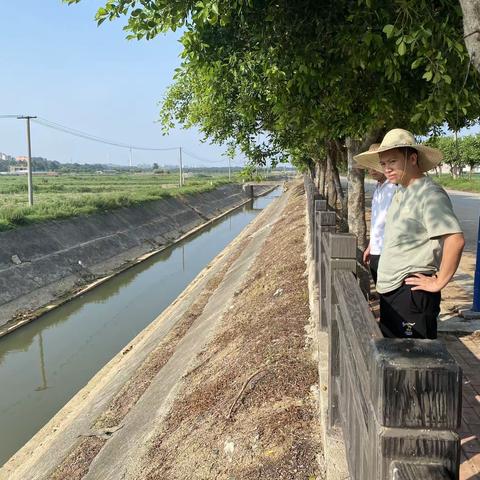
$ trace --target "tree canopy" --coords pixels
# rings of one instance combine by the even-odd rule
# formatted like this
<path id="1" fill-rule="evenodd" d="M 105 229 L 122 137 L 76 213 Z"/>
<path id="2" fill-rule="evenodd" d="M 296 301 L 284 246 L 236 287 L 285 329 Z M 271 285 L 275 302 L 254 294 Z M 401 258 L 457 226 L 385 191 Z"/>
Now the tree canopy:
<path id="1" fill-rule="evenodd" d="M 442 136 L 430 138 L 427 143 L 432 146 L 441 150 L 444 156 L 443 162 L 448 165 L 453 176 L 457 177 L 465 166 L 469 166 L 470 175 L 475 167 L 480 166 L 480 134 L 461 137 L 457 139 L 451 136 Z"/>
<path id="2" fill-rule="evenodd" d="M 347 137 L 362 138 L 369 132 L 401 126 L 422 135 L 445 124 L 456 130 L 479 117 L 480 103 L 477 72 L 469 67 L 469 57 L 463 41 L 462 16 L 458 2 L 451 0 L 362 0 L 300 1 L 210 0 L 199 1 L 135 0 L 109 0 L 96 14 L 98 23 L 126 15 L 128 38 L 152 39 L 162 32 L 182 28 L 182 63 L 164 100 L 161 117 L 167 128 L 178 122 L 187 127 L 195 124 L 211 141 L 238 146 L 257 163 L 264 163 L 267 158 L 281 160 L 286 154 L 301 159 L 312 157 L 327 140 Z M 80 0 L 65 0 L 74 4 Z"/>

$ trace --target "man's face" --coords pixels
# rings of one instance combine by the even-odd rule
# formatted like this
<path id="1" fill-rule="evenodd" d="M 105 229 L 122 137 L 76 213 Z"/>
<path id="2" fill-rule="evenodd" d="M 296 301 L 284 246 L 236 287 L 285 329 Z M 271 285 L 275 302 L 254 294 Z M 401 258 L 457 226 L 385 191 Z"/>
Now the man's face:
<path id="1" fill-rule="evenodd" d="M 396 184 L 400 183 L 406 185 L 411 178 L 413 173 L 416 171 L 416 155 L 411 155 L 407 158 L 403 151 L 396 149 L 388 150 L 379 154 L 380 160 L 380 164 L 388 181 Z"/>
<path id="2" fill-rule="evenodd" d="M 385 176 L 383 173 L 373 169 L 370 169 L 369 167 L 368 172 L 369 176 L 378 182 L 382 182 L 385 180 Z"/>

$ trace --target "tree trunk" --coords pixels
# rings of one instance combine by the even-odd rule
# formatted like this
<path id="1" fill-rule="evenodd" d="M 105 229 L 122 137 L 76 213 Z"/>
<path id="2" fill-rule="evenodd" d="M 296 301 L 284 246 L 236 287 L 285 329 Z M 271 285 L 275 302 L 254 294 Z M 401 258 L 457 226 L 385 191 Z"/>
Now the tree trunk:
<path id="1" fill-rule="evenodd" d="M 334 175 L 335 184 L 341 203 L 341 214 L 342 222 L 340 227 L 342 232 L 344 231 L 348 231 L 348 197 L 341 184 L 339 173 L 339 167 L 340 163 L 348 165 L 347 153 L 345 149 L 340 141 L 334 141 L 336 155 L 335 166 L 335 177 Z"/>
<path id="2" fill-rule="evenodd" d="M 317 189 L 319 189 L 320 173 L 321 173 L 320 168 L 320 161 L 316 158 L 314 158 L 315 168 L 315 174 L 314 185 L 315 185 Z"/>
<path id="3" fill-rule="evenodd" d="M 348 160 L 348 225 L 349 231 L 357 236 L 358 247 L 362 252 L 367 246 L 366 223 L 365 216 L 365 200 L 364 177 L 364 169 L 359 169 L 354 167 L 354 161 L 353 156 L 361 151 L 361 142 L 348 137 L 346 141 Z"/>
<path id="4" fill-rule="evenodd" d="M 330 163 L 331 174 L 333 187 L 335 190 L 336 195 L 335 196 L 340 204 L 340 216 L 342 220 L 340 227 L 340 231 L 347 231 L 348 228 L 347 223 L 347 212 L 348 208 L 347 203 L 347 199 L 343 188 L 341 184 L 339 172 L 339 164 L 342 160 L 343 153 L 341 143 L 334 140 L 329 140 L 326 145 L 327 158 Z"/>
<path id="5" fill-rule="evenodd" d="M 327 198 L 327 202 L 332 209 L 336 210 L 337 204 L 336 206 L 337 200 L 337 192 L 335 187 L 334 176 L 334 165 L 330 154 L 327 150 L 327 159 L 326 157 L 327 165 L 327 193 L 328 191 Z"/>
<path id="6" fill-rule="evenodd" d="M 314 159 L 315 163 L 316 179 L 315 184 L 317 188 L 319 193 L 324 196 L 325 196 L 325 168 L 326 160 L 323 158 L 319 158 L 315 157 Z"/>
<path id="7" fill-rule="evenodd" d="M 309 159 L 308 163 L 308 167 L 310 175 L 310 176 L 313 182 L 315 179 L 315 164 L 313 160 L 311 159 Z"/>
<path id="8" fill-rule="evenodd" d="M 329 187 L 330 181 L 329 181 L 331 174 L 330 169 L 330 165 L 327 159 L 325 159 L 325 171 L 324 188 L 325 194 L 324 194 L 326 201 L 327 199 L 327 204 L 329 204 L 329 196 L 331 196 L 331 192 L 329 192 Z"/>
<path id="9" fill-rule="evenodd" d="M 463 14 L 463 22 L 465 39 L 465 43 L 472 62 L 476 69 L 480 72 L 480 2 L 477 0 L 461 0 L 459 1 Z"/>
<path id="10" fill-rule="evenodd" d="M 320 166 L 319 190 L 319 191 L 325 199 L 326 197 L 326 189 L 325 191 L 326 185 L 326 162 L 327 161 L 323 160 Z"/>

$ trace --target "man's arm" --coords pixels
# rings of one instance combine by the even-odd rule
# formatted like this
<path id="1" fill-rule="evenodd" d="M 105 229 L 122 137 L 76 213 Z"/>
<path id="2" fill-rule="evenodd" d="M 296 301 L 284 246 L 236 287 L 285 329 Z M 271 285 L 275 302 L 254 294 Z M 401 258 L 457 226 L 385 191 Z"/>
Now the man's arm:
<path id="1" fill-rule="evenodd" d="M 450 282 L 458 267 L 465 242 L 463 233 L 453 233 L 441 237 L 443 241 L 443 248 L 441 264 L 438 272 L 435 276 L 431 277 L 420 274 L 410 277 L 405 280 L 405 284 L 413 286 L 412 290 L 422 290 L 432 292 L 437 292 L 441 290 Z"/>

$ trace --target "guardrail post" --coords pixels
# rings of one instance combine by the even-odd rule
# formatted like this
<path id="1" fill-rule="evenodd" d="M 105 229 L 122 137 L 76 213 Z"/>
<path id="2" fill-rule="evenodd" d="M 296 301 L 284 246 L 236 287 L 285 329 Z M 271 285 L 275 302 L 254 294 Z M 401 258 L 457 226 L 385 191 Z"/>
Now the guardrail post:
<path id="1" fill-rule="evenodd" d="M 336 270 L 344 270 L 356 273 L 356 237 L 352 234 L 340 234 L 328 233 L 325 252 L 327 256 L 327 265 L 325 275 L 326 299 L 325 305 L 328 325 L 329 343 L 329 363 L 328 394 L 329 398 L 328 407 L 328 428 L 333 428 L 338 425 L 340 420 L 339 405 L 339 397 L 340 389 L 339 385 L 340 377 L 339 346 L 339 334 L 336 316 L 336 306 L 338 302 L 333 285 L 333 272 Z"/>
<path id="2" fill-rule="evenodd" d="M 316 212 L 316 222 L 315 243 L 316 279 L 318 284 L 319 300 L 319 326 L 321 331 L 326 331 L 328 327 L 326 312 L 326 266 L 327 260 L 324 247 L 322 241 L 327 233 L 335 233 L 336 229 L 336 216 L 334 211 L 326 211 L 326 200 L 316 201 L 316 204 L 321 209 Z"/>
<path id="3" fill-rule="evenodd" d="M 315 202 L 322 199 L 313 181 L 309 176 L 305 174 L 304 177 L 304 186 L 306 198 L 307 206 L 307 214 L 309 226 L 311 251 L 312 256 L 314 255 L 315 247 Z"/>
<path id="4" fill-rule="evenodd" d="M 311 203 L 310 207 L 311 207 L 310 225 L 311 243 L 313 251 L 312 250 L 312 255 L 314 255 L 315 249 L 315 238 L 316 234 L 315 229 L 316 217 L 316 209 L 315 211 L 316 202 L 322 200 L 321 196 L 312 182 L 312 190 Z"/>
<path id="5" fill-rule="evenodd" d="M 430 465 L 434 472 L 449 472 L 450 477 L 434 476 L 425 476 L 415 477 L 430 480 L 445 478 L 457 479 L 460 454 L 460 440 L 455 430 L 461 425 L 462 375 L 461 369 L 439 340 L 385 339 L 375 340 L 375 352 L 369 369 L 372 404 L 377 424 L 376 429 L 376 461 L 373 467 L 372 478 L 383 480 L 409 480 L 408 472 L 419 470 L 407 465 L 399 465 L 413 460 Z"/>
<path id="6" fill-rule="evenodd" d="M 321 257 L 321 246 L 319 243 L 319 223 L 321 220 L 319 213 L 327 210 L 326 200 L 322 199 L 320 200 L 315 200 L 314 217 L 314 241 L 313 245 L 314 249 L 314 255 L 313 255 L 315 267 L 315 279 L 318 283 L 319 278 L 318 273 L 318 267 L 319 261 Z"/>
<path id="7" fill-rule="evenodd" d="M 419 480 L 423 479 L 446 480 L 450 480 L 453 478 L 443 466 L 418 463 L 400 462 L 393 462 L 391 476 L 392 480 Z"/>

